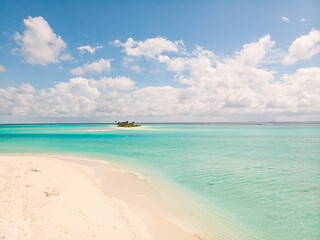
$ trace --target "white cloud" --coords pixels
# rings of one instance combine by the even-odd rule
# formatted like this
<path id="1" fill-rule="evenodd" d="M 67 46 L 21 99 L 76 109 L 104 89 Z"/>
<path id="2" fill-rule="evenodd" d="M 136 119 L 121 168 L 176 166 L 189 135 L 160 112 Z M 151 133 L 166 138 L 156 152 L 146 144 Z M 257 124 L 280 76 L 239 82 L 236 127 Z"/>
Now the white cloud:
<path id="1" fill-rule="evenodd" d="M 73 58 L 70 54 L 66 53 L 62 54 L 61 53 L 60 59 L 64 61 L 68 60 L 72 60 Z"/>
<path id="2" fill-rule="evenodd" d="M 130 79 L 131 78 L 120 76 L 119 76 L 115 78 L 108 77 L 104 77 L 99 80 L 90 79 L 90 85 L 100 89 L 104 89 L 109 88 L 115 90 L 129 90 L 134 88 L 135 82 Z"/>
<path id="3" fill-rule="evenodd" d="M 143 68 L 142 68 L 138 65 L 134 65 L 130 67 L 131 70 L 137 73 L 138 73 L 142 72 Z"/>
<path id="4" fill-rule="evenodd" d="M 305 18 L 301 18 L 300 21 L 303 22 L 307 21 L 307 19 Z"/>
<path id="5" fill-rule="evenodd" d="M 281 17 L 282 21 L 283 21 L 287 23 L 291 22 L 290 21 L 289 18 L 288 18 L 284 16 Z"/>
<path id="6" fill-rule="evenodd" d="M 186 101 L 191 101 L 191 107 L 197 109 L 198 113 L 203 114 L 208 114 L 223 111 L 223 109 L 233 109 L 234 113 L 244 109 L 252 111 L 256 111 L 262 108 L 265 101 L 264 97 L 266 94 L 264 90 L 274 78 L 273 73 L 265 69 L 259 67 L 270 50 L 274 46 L 275 42 L 270 40 L 270 36 L 266 35 L 258 41 L 249 44 L 245 44 L 240 52 L 236 52 L 234 56 L 226 58 L 221 61 L 216 61 L 212 62 L 212 58 L 199 54 L 198 58 L 184 59 L 184 63 L 188 64 L 190 71 L 188 77 L 182 76 L 178 76 L 179 81 L 191 86 L 187 93 Z M 180 68 L 185 65 L 175 59 L 168 65 L 168 69 L 185 70 L 188 68 Z M 171 63 L 175 66 L 170 66 Z M 190 109 L 194 112 L 196 110 Z M 209 56 L 213 56 L 211 53 Z"/>
<path id="7" fill-rule="evenodd" d="M 283 74 L 282 78 L 288 86 L 289 85 L 295 85 L 297 86 L 297 90 L 303 91 L 307 90 L 311 90 L 320 89 L 320 67 L 313 67 L 309 68 L 301 68 L 297 70 L 294 74 Z"/>
<path id="8" fill-rule="evenodd" d="M 135 60 L 134 58 L 125 56 L 126 57 L 123 57 L 122 61 L 122 65 L 129 68 L 133 71 L 137 73 L 141 73 L 144 69 L 140 66 L 136 64 L 134 64 L 134 60 Z"/>
<path id="9" fill-rule="evenodd" d="M 206 61 L 206 60 L 210 62 L 211 63 L 209 64 L 214 63 L 215 56 L 213 52 L 208 50 L 202 49 L 204 48 L 200 46 L 196 46 L 196 47 L 188 57 L 178 57 L 170 58 L 169 56 L 165 55 L 161 55 L 157 58 L 160 63 L 167 63 L 167 69 L 170 71 L 182 72 L 190 69 L 192 65 L 202 60 Z"/>
<path id="10" fill-rule="evenodd" d="M 19 87 L 20 91 L 23 93 L 29 94 L 33 94 L 37 92 L 36 91 L 34 87 L 27 83 L 21 83 Z"/>
<path id="11" fill-rule="evenodd" d="M 72 94 L 76 96 L 82 96 L 91 99 L 96 99 L 99 97 L 100 93 L 96 88 L 91 86 L 89 83 L 88 79 L 80 77 L 76 77 L 78 78 L 74 78 L 70 79 L 70 82 L 63 82 L 56 85 L 54 90 L 56 94 L 63 96 L 64 95 L 68 94 Z"/>
<path id="12" fill-rule="evenodd" d="M 299 60 L 311 59 L 314 56 L 319 53 L 320 53 L 320 31 L 315 29 L 312 29 L 309 33 L 308 35 L 303 35 L 296 39 L 291 45 L 288 50 L 288 54 L 283 60 L 283 64 L 290 65 L 288 64 L 293 64 Z"/>
<path id="13" fill-rule="evenodd" d="M 2 71 L 2 73 L 6 72 L 6 68 L 2 65 L 0 63 L 0 74 Z"/>
<path id="14" fill-rule="evenodd" d="M 201 76 L 193 75 L 194 81 L 199 77 L 199 83 L 184 89 L 169 86 L 157 87 L 134 88 L 134 82 L 127 77 L 107 78 L 102 78 L 98 80 L 82 78 L 73 78 L 68 82 L 59 83 L 52 88 L 44 89 L 34 92 L 32 87 L 20 86 L 20 89 L 10 87 L 6 89 L 0 88 L 0 114 L 17 116 L 26 115 L 52 117 L 66 116 L 79 117 L 89 116 L 94 117 L 105 116 L 156 116 L 157 120 L 161 115 L 169 119 L 175 116 L 182 116 L 186 119 L 191 116 L 197 116 L 201 118 L 205 116 L 218 116 L 222 115 L 234 119 L 234 115 L 266 114 L 299 113 L 307 112 L 316 114 L 320 101 L 320 68 L 303 68 L 292 74 L 286 74 L 281 77 L 281 81 L 273 83 L 266 81 L 258 84 L 264 87 L 255 86 L 256 79 L 252 79 L 244 84 L 230 84 L 239 81 L 245 82 L 245 78 L 239 78 L 233 75 L 225 76 L 228 80 L 224 86 L 221 78 L 216 80 L 214 75 L 206 75 Z M 210 81 L 203 81 L 204 78 L 213 79 Z M 225 73 L 230 69 L 226 67 Z M 112 91 L 114 90 L 127 90 L 125 91 Z M 236 77 L 233 82 L 231 77 Z"/>
<path id="15" fill-rule="evenodd" d="M 18 89 L 13 87 L 9 87 L 5 89 L 1 88 L 0 89 L 0 115 L 4 116 L 5 115 L 13 115 L 18 116 L 31 114 L 35 111 L 34 108 L 34 95 L 24 91 L 23 87 L 22 85 L 22 89 Z"/>
<path id="16" fill-rule="evenodd" d="M 256 66 L 260 63 L 262 62 L 263 58 L 265 58 L 267 53 L 269 53 L 272 48 L 274 47 L 275 43 L 275 41 L 271 41 L 270 35 L 268 34 L 258 40 L 259 41 L 244 45 L 242 50 L 238 53 L 236 53 L 236 56 L 230 59 L 227 59 L 226 62 L 230 61 L 236 64 L 238 64 L 244 66 L 252 67 Z"/>
<path id="17" fill-rule="evenodd" d="M 282 83 L 275 84 L 273 92 L 273 96 L 268 103 L 267 107 L 273 108 L 284 109 L 284 108 L 291 112 L 300 112 L 305 111 L 312 112 L 320 109 L 316 106 L 320 106 L 320 68 L 316 67 L 310 68 L 302 68 L 298 69 L 295 73 L 291 74 L 285 74 L 281 77 Z"/>
<path id="18" fill-rule="evenodd" d="M 134 58 L 125 56 L 124 58 L 123 56 L 122 63 L 123 66 L 128 66 L 130 64 L 134 62 Z"/>
<path id="19" fill-rule="evenodd" d="M 118 76 L 120 77 L 112 78 L 107 78 L 107 86 L 113 89 L 118 90 L 129 90 L 134 88 L 135 82 L 130 79 L 131 78 L 124 77 Z"/>
<path id="20" fill-rule="evenodd" d="M 294 117 L 299 115 L 303 116 L 303 120 L 317 119 L 319 115 L 320 97 L 320 67 L 301 68 L 293 73 L 277 75 L 264 66 L 265 59 L 271 53 L 275 43 L 268 34 L 256 41 L 244 45 L 242 49 L 232 56 L 217 58 L 213 52 L 197 47 L 189 54 L 173 57 L 160 54 L 156 57 L 160 64 L 164 64 L 168 70 L 176 72 L 176 80 L 186 85 L 182 88 L 169 86 L 149 87 L 138 88 L 133 80 L 127 77 L 121 76 L 113 78 L 105 77 L 98 79 L 90 79 L 79 77 L 57 84 L 53 87 L 36 91 L 30 84 L 22 84 L 17 88 L 0 88 L 0 116 L 18 116 L 22 115 L 33 116 L 57 117 L 62 116 L 82 117 L 86 116 L 103 118 L 121 116 L 134 116 L 135 119 L 145 117 L 169 120 L 179 116 L 185 120 L 193 119 L 202 120 L 206 117 L 216 120 L 220 117 L 226 121 L 240 119 L 250 120 L 250 116 L 260 116 L 265 120 L 276 120 L 278 116 L 290 115 Z"/>
<path id="21" fill-rule="evenodd" d="M 87 63 L 83 65 L 80 67 L 75 68 L 70 71 L 71 74 L 74 75 L 80 76 L 90 73 L 100 74 L 104 72 L 109 72 L 111 68 L 111 62 L 110 60 L 101 58 L 101 59 L 95 62 L 91 63 Z"/>
<path id="22" fill-rule="evenodd" d="M 202 50 L 194 52 L 197 57 L 182 57 L 170 58 L 164 55 L 159 56 L 158 60 L 161 62 L 167 63 L 167 69 L 171 71 L 181 72 L 191 70 L 191 76 L 189 79 L 183 78 L 181 82 L 191 84 L 200 84 L 199 81 L 212 81 L 211 86 L 219 80 L 221 85 L 225 84 L 229 79 L 234 81 L 236 83 L 241 78 L 249 80 L 249 79 L 257 77 L 262 80 L 261 76 L 250 76 L 253 75 L 266 75 L 270 81 L 272 73 L 271 73 L 262 69 L 257 68 L 263 61 L 274 45 L 276 43 L 270 39 L 270 35 L 266 35 L 258 41 L 249 44 L 245 44 L 240 52 L 236 52 L 233 57 L 226 58 L 221 61 L 216 61 L 214 53 L 210 51 L 203 51 L 203 48 L 197 48 Z M 212 65 L 216 65 L 215 69 Z"/>
<path id="23" fill-rule="evenodd" d="M 101 95 L 97 88 L 93 87 L 89 84 L 89 80 L 85 78 L 77 77 L 78 78 L 73 78 L 68 82 L 64 82 L 57 84 L 54 88 L 42 89 L 38 94 L 34 96 L 34 111 L 37 115 L 42 116 L 80 116 L 84 114 L 93 114 L 96 108 L 96 103 Z"/>
<path id="24" fill-rule="evenodd" d="M 102 46 L 100 46 L 92 47 L 88 45 L 84 46 L 81 46 L 77 48 L 80 52 L 82 54 L 84 54 L 85 51 L 90 52 L 88 53 L 94 54 L 97 49 L 100 49 L 104 47 Z"/>
<path id="25" fill-rule="evenodd" d="M 115 78 L 101 78 L 100 80 L 88 79 L 80 77 L 72 78 L 67 82 L 62 82 L 57 84 L 52 88 L 44 89 L 37 91 L 29 84 L 21 83 L 19 89 L 12 87 L 5 88 L 0 88 L 0 115 L 10 115 L 19 116 L 23 115 L 34 116 L 57 117 L 62 116 L 81 116 L 86 115 L 93 116 L 99 114 L 98 106 L 105 108 L 114 108 L 114 111 L 117 111 L 118 107 L 117 103 L 121 103 L 123 95 L 119 95 L 115 90 L 126 90 L 133 89 L 135 82 L 126 77 L 119 76 Z"/>
<path id="26" fill-rule="evenodd" d="M 173 42 L 161 37 L 157 37 L 155 38 L 151 38 L 147 39 L 144 41 L 136 41 L 129 37 L 125 43 L 123 43 L 118 40 L 114 40 L 113 44 L 120 47 L 123 47 L 123 52 L 124 52 L 129 56 L 143 56 L 147 58 L 148 59 L 154 59 L 158 56 L 164 52 L 178 52 L 185 47 L 182 41 L 177 41 Z"/>
<path id="27" fill-rule="evenodd" d="M 32 17 L 30 16 L 26 19 L 24 19 L 24 24 L 26 28 L 22 35 L 17 32 L 14 37 L 17 43 L 17 44 L 21 45 L 21 48 L 16 50 L 25 58 L 28 63 L 35 64 L 46 65 L 52 63 L 57 63 L 61 60 L 71 59 L 69 54 L 67 59 L 64 51 L 66 48 L 67 44 L 63 41 L 61 37 L 56 35 L 46 20 L 42 17 Z"/>

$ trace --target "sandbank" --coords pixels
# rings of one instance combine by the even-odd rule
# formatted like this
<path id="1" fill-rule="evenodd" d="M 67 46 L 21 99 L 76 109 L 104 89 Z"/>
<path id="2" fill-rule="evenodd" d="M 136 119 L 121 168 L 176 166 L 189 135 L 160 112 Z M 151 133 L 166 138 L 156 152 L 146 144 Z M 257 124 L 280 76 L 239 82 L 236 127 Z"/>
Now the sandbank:
<path id="1" fill-rule="evenodd" d="M 148 127 L 150 126 L 146 126 L 130 127 L 119 127 L 116 125 L 115 125 L 111 127 L 112 129 L 125 130 L 144 130 L 149 131 L 149 130 L 155 131 L 164 130 L 162 129 L 152 129 Z"/>

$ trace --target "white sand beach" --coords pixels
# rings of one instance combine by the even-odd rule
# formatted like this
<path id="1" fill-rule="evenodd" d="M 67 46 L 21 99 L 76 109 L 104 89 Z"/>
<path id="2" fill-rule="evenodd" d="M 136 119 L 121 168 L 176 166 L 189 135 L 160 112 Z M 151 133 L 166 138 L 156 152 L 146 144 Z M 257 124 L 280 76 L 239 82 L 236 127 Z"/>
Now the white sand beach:
<path id="1" fill-rule="evenodd" d="M 180 240 L 192 240 L 199 239 L 195 234 L 186 231 L 167 219 L 152 200 L 152 188 L 148 183 L 116 166 L 92 161 L 92 162 L 68 158 L 64 160 L 57 156 L 18 154 L 1 154 L 0 159 L 0 239 L 11 240 L 23 239 L 27 240 L 60 239 L 78 240 L 85 239 L 120 239 L 127 240 L 131 239 Z"/>
<path id="2" fill-rule="evenodd" d="M 112 129 L 125 130 L 131 130 L 129 131 L 138 130 L 145 130 L 160 131 L 165 129 L 153 129 L 148 127 L 150 126 L 146 126 L 130 127 L 119 127 L 116 125 L 115 125 L 111 127 Z"/>

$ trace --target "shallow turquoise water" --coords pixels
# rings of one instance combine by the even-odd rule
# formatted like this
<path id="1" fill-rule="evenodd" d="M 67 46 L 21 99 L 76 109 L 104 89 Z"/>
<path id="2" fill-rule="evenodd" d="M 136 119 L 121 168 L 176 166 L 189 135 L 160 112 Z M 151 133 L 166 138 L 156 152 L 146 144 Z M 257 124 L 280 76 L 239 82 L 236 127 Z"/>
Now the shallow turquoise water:
<path id="1" fill-rule="evenodd" d="M 148 127 L 157 130 L 145 131 L 128 131 L 113 129 L 107 124 L 68 124 L 66 125 L 0 125 L 0 153 L 65 153 L 102 159 L 111 159 L 118 163 L 134 166 L 150 177 L 160 178 L 184 191 L 196 201 L 197 222 L 202 223 L 204 235 L 208 237 L 215 231 L 214 220 L 218 214 L 222 214 L 221 219 L 231 226 L 241 237 L 244 233 L 250 235 L 250 239 L 320 239 L 320 125 L 244 125 L 184 124 L 152 124 Z M 88 130 L 110 130 L 108 131 L 86 131 Z"/>

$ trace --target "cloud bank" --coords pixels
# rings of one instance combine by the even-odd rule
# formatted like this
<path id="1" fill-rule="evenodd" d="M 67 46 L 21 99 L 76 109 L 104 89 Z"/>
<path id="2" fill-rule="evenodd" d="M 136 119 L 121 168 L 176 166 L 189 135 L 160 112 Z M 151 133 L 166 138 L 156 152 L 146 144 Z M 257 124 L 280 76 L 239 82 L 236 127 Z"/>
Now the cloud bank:
<path id="1" fill-rule="evenodd" d="M 278 73 L 268 68 L 268 62 L 276 50 L 276 43 L 268 33 L 255 41 L 243 45 L 242 49 L 235 52 L 230 56 L 218 56 L 213 52 L 201 46 L 196 46 L 188 52 L 182 40 L 171 41 L 163 37 L 150 38 L 143 40 L 136 40 L 129 38 L 124 42 L 117 40 L 111 43 L 123 52 L 122 65 L 137 73 L 146 72 L 145 65 L 139 66 L 141 62 L 150 62 L 174 74 L 179 87 L 167 86 L 156 86 L 139 87 L 139 83 L 126 76 L 111 77 L 106 75 L 111 71 L 111 60 L 107 58 L 101 58 L 95 61 L 86 63 L 70 70 L 70 74 L 75 76 L 66 81 L 60 82 L 49 88 L 37 89 L 29 83 L 22 83 L 16 87 L 0 87 L 0 116 L 12 118 L 22 117 L 65 118 L 82 118 L 86 116 L 97 118 L 133 117 L 134 119 L 161 118 L 166 119 L 201 120 L 205 119 L 216 120 L 251 120 L 259 117 L 270 120 L 287 119 L 319 120 L 320 110 L 320 70 L 319 66 L 309 67 L 301 67 L 289 73 Z M 24 20 L 25 30 L 22 34 L 16 33 L 15 40 L 20 47 L 17 52 L 23 56 L 28 63 L 44 65 L 61 62 L 72 58 L 66 51 L 66 44 L 61 37 L 55 34 L 49 24 L 41 17 L 29 17 Z M 288 53 L 277 62 L 286 65 L 291 65 L 299 61 L 311 59 L 320 53 L 320 30 L 312 29 L 307 35 L 303 35 L 294 40 L 288 49 Z M 93 55 L 102 46 L 92 47 L 88 45 L 76 48 L 82 53 L 87 52 Z M 0 72 L 5 72 L 6 68 L 0 64 Z M 283 21 L 289 22 L 288 18 L 282 17 Z M 137 59 L 142 60 L 137 63 Z"/>
<path id="2" fill-rule="evenodd" d="M 133 80 L 124 76 L 112 77 L 102 77 L 98 79 L 78 77 L 60 83 L 51 88 L 36 90 L 29 84 L 22 84 L 18 88 L 10 87 L 0 90 L 0 115 L 9 115 L 53 117 L 81 117 L 85 116 L 104 117 L 114 117 L 119 116 L 140 118 L 146 116 L 164 117 L 169 118 L 179 116 L 188 120 L 188 116 L 196 116 L 200 119 L 206 116 L 215 117 L 224 116 L 225 119 L 236 116 L 289 116 L 300 115 L 309 116 L 312 120 L 316 119 L 320 112 L 320 67 L 301 68 L 290 74 L 282 74 L 276 78 L 276 73 L 264 67 L 265 59 L 275 46 L 275 41 L 271 40 L 270 35 L 266 35 L 258 40 L 244 45 L 240 51 L 235 52 L 233 56 L 218 58 L 213 52 L 197 46 L 189 53 L 179 56 L 186 50 L 180 49 L 172 42 L 165 40 L 168 45 L 172 47 L 178 56 L 169 57 L 163 47 L 157 50 L 147 48 L 142 51 L 139 44 L 160 40 L 156 38 L 151 41 L 137 41 L 131 40 L 139 50 L 133 52 L 125 50 L 126 56 L 144 56 L 150 61 L 155 61 L 165 66 L 168 71 L 176 72 L 176 80 L 184 84 L 184 88 L 168 86 L 138 88 Z M 107 65 L 107 59 L 100 59 L 95 67 L 90 64 L 86 64 L 74 71 L 78 75 L 82 75 L 87 72 L 102 72 L 110 69 L 110 61 Z M 313 29 L 310 34 L 313 39 L 314 30 Z M 122 47 L 126 50 L 127 46 L 123 43 Z M 291 45 L 296 47 L 297 40 Z M 312 40 L 313 49 L 315 45 Z"/>

